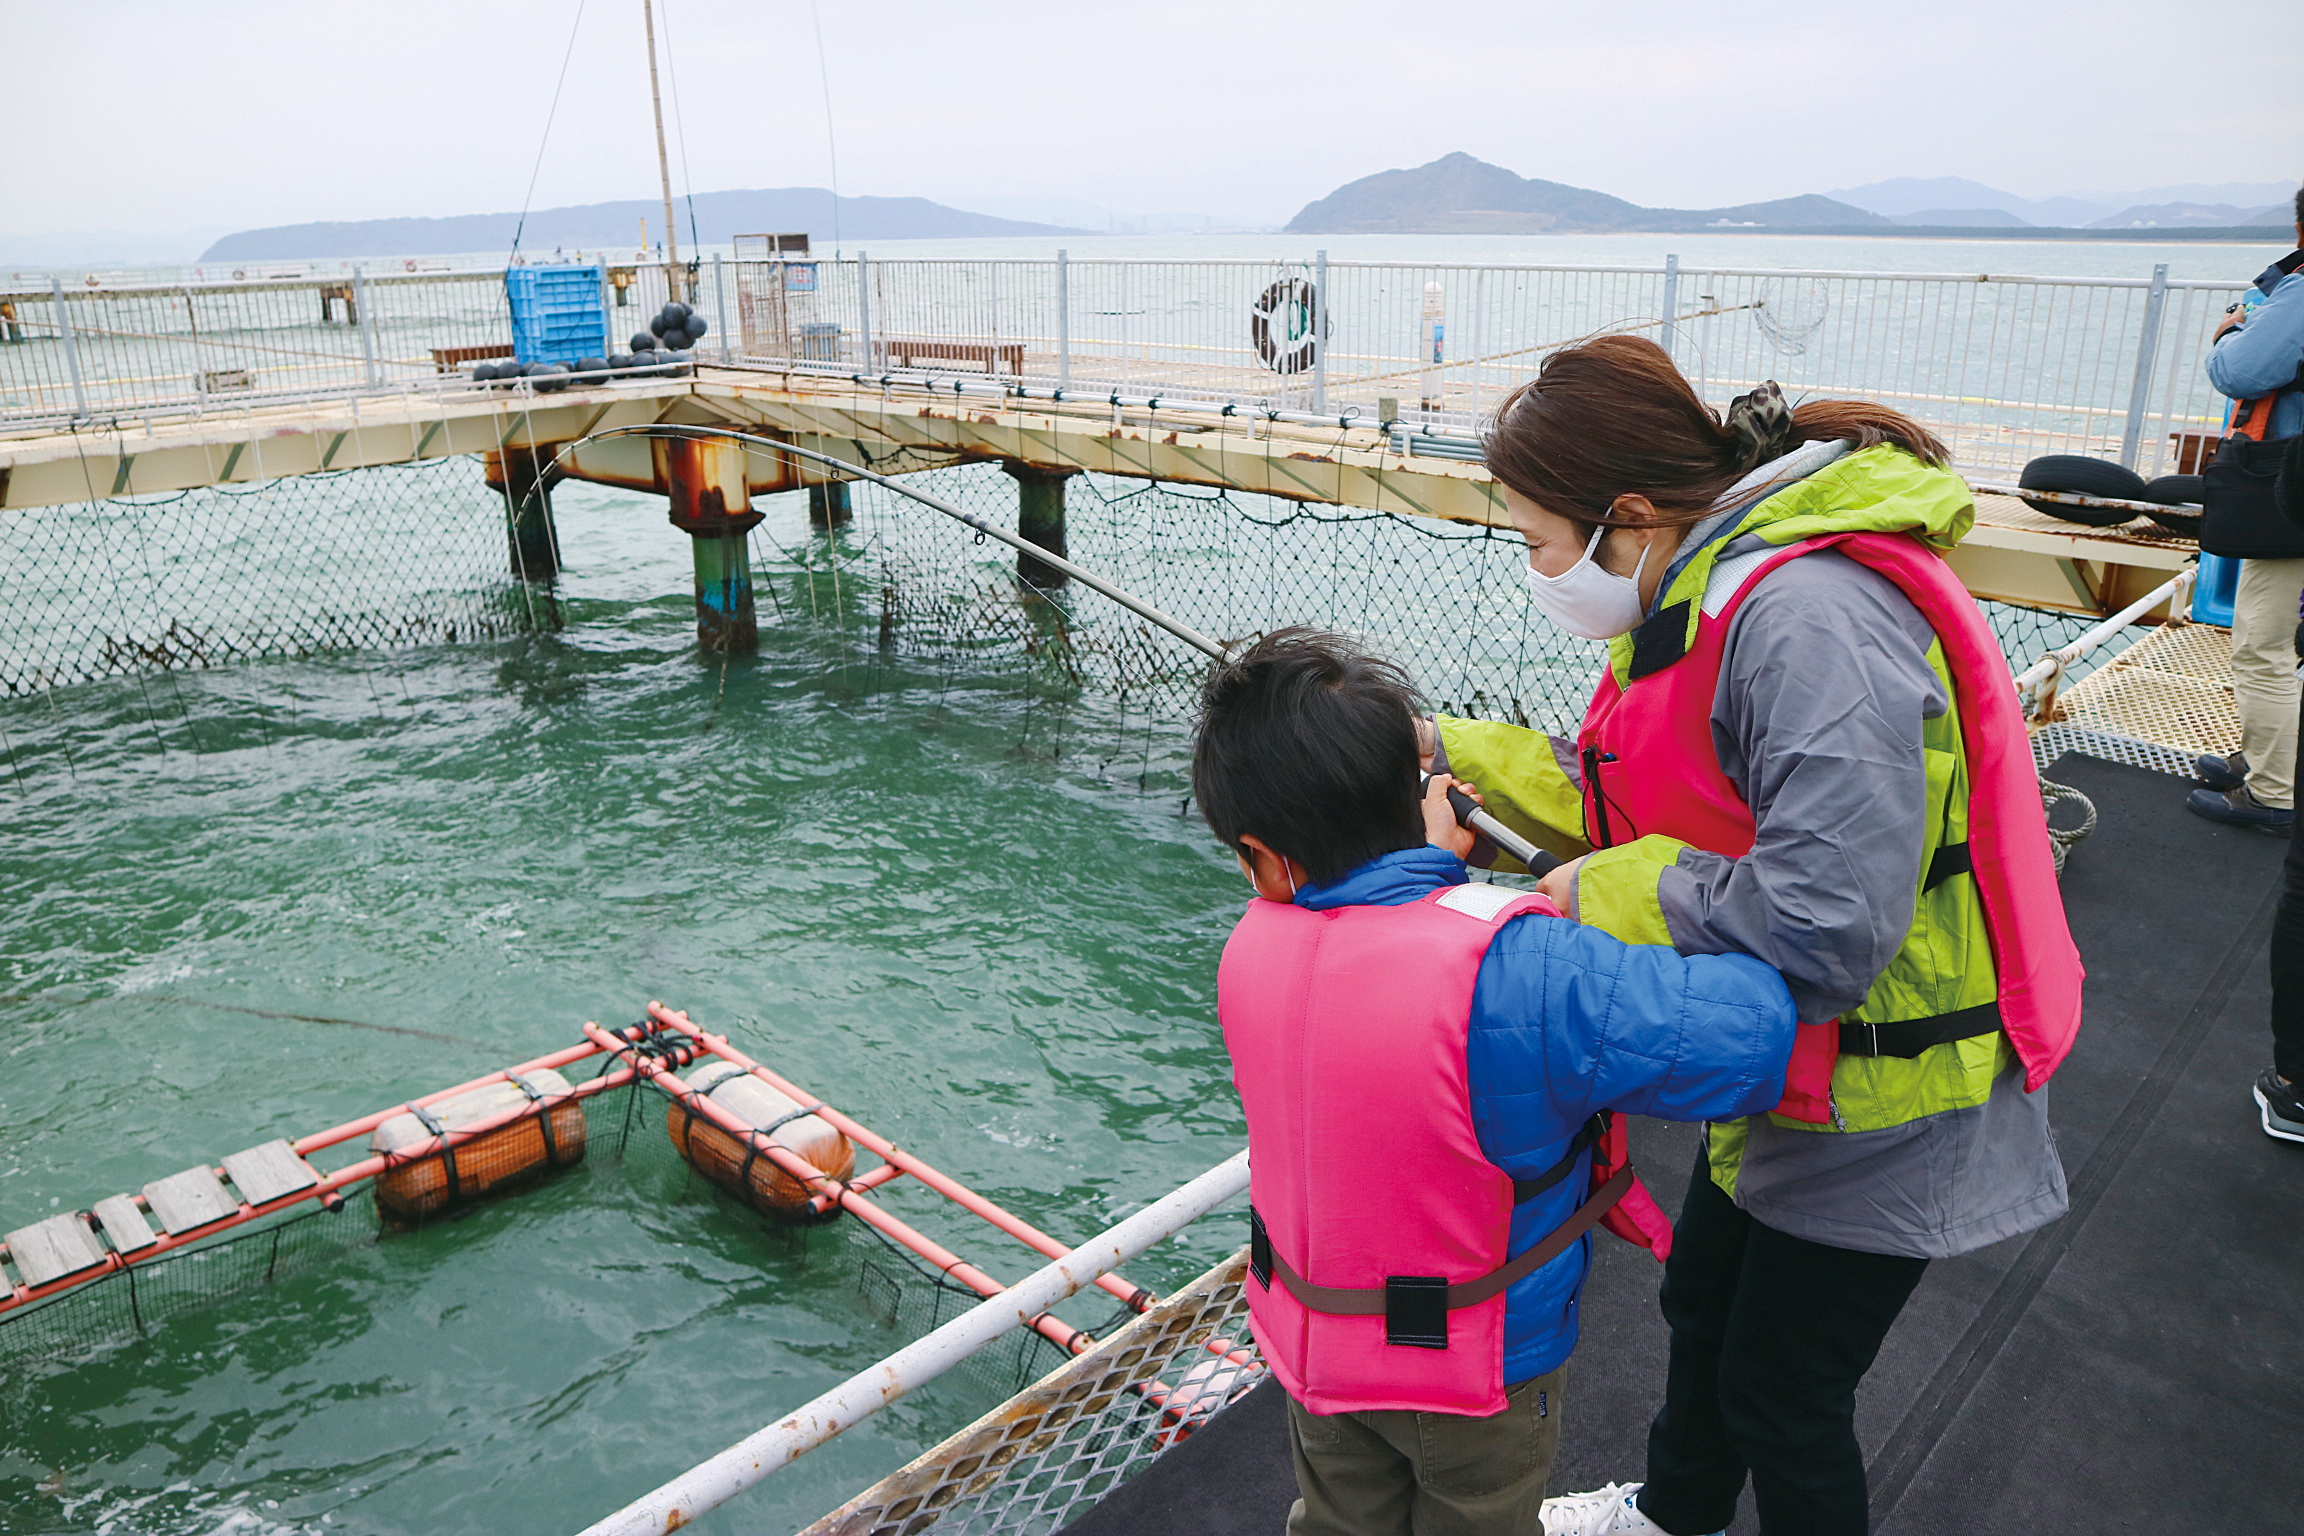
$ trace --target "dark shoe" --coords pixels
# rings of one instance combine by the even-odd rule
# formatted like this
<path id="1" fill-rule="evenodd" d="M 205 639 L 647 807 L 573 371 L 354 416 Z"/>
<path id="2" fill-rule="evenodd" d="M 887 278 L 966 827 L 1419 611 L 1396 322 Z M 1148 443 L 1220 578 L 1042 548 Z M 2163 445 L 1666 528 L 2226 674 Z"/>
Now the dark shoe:
<path id="1" fill-rule="evenodd" d="M 2242 787 L 2250 768 L 2243 753 L 2235 751 L 2228 756 L 2200 755 L 2194 762 L 2193 769 L 2196 779 L 2214 791 L 2225 792 Z"/>
<path id="2" fill-rule="evenodd" d="M 2243 786 L 2224 792 L 2204 788 L 2192 791 L 2185 802 L 2189 810 L 2207 819 L 2283 837 L 2292 835 L 2294 812 L 2289 809 L 2276 809 L 2263 805 Z"/>
<path id="3" fill-rule="evenodd" d="M 2304 1144 L 2304 1099 L 2300 1099 L 2297 1086 L 2282 1082 L 2275 1070 L 2268 1068 L 2258 1077 L 2251 1094 L 2259 1107 L 2262 1127 L 2267 1136 Z"/>

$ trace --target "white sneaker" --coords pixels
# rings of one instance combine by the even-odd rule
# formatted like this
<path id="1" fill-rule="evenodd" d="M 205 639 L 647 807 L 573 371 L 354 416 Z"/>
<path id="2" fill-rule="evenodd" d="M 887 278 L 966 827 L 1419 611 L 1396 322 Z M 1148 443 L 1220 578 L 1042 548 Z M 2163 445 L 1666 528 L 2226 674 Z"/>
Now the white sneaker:
<path id="1" fill-rule="evenodd" d="M 1595 1491 L 1545 1499 L 1540 1510 L 1545 1536 L 1667 1536 L 1658 1525 L 1638 1509 L 1633 1499 L 1643 1485 L 1610 1483 Z"/>
<path id="2" fill-rule="evenodd" d="M 1610 1484 L 1591 1492 L 1547 1498 L 1540 1508 L 1545 1536 L 1670 1536 L 1636 1506 L 1635 1499 L 1643 1484 Z"/>

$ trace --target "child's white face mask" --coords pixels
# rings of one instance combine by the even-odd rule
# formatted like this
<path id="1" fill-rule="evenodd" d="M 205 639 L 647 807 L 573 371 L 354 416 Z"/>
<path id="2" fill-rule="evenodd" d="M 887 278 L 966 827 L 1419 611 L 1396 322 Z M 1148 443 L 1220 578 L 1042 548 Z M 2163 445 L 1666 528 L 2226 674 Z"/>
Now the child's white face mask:
<path id="1" fill-rule="evenodd" d="M 1605 525 L 1597 527 L 1578 562 L 1558 577 L 1544 575 L 1531 564 L 1525 567 L 1532 603 L 1552 622 L 1572 635 L 1591 640 L 1606 640 L 1629 632 L 1643 620 L 1645 606 L 1640 595 L 1639 582 L 1649 551 L 1644 547 L 1634 572 L 1629 578 L 1605 570 L 1596 559 L 1597 546 L 1609 529 Z"/>

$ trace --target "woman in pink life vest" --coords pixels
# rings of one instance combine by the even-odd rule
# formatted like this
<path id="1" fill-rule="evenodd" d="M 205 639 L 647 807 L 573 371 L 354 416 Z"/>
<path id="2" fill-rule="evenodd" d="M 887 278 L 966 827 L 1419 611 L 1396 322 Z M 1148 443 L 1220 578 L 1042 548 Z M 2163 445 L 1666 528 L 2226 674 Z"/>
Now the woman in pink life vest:
<path id="1" fill-rule="evenodd" d="M 1851 400 L 1788 405 L 1768 383 L 1716 415 L 1651 341 L 1610 335 L 1557 352 L 1499 412 L 1485 456 L 1528 547 L 1530 599 L 1555 625 L 1610 646 L 1598 690 L 1574 742 L 1489 722 L 1437 718 L 1420 732 L 1433 767 L 1479 783 L 1491 811 L 1572 860 L 1541 883 L 1572 916 L 1624 939 L 1761 958 L 1784 974 L 1802 1020 L 1784 1099 L 1769 1112 L 1712 1122 L 1677 1225 L 1661 1297 L 1673 1344 L 1664 1406 L 1651 1428 L 1646 1481 L 1549 1501 L 1543 1516 L 1550 1536 L 1692 1536 L 1728 1525 L 1749 1476 L 1764 1532 L 1863 1536 L 1869 1516 L 1853 1394 L 1928 1262 L 2043 1226 L 2065 1210 L 2066 1190 L 2041 1091 L 2079 1028 L 2081 968 L 2062 914 L 2037 778 L 2006 662 L 1981 612 L 1941 557 L 1973 524 L 1973 502 L 1938 440 L 1898 412 Z"/>
<path id="2" fill-rule="evenodd" d="M 1291 1439 L 1301 1498 L 1290 1519 L 1292 1536 L 1402 1536 L 1426 1530 L 1509 1536 L 1534 1529 L 1561 1413 L 1562 1379 L 1595 1224 L 1638 1190 L 1629 1165 L 1604 1169 L 1601 1150 L 1615 1111 L 1687 1120 L 1745 1113 L 1777 1100 L 1794 1024 L 1784 983 L 1756 960 L 1629 945 L 1564 920 L 1546 897 L 1468 880 L 1443 776 L 1419 804 L 1414 691 L 1399 669 L 1318 631 L 1282 630 L 1214 669 L 1204 691 L 1193 766 L 1195 794 L 1212 829 L 1237 854 L 1257 893 L 1226 946 L 1219 972 L 1219 1013 L 1248 1125 L 1252 1168 L 1251 1329 L 1290 1401 Z"/>

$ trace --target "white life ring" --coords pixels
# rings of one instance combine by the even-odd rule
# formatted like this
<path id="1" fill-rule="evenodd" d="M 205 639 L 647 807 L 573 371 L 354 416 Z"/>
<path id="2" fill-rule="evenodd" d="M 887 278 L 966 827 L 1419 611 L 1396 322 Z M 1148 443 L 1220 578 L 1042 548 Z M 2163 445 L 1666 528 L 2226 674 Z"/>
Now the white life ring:
<path id="1" fill-rule="evenodd" d="M 244 280 L 246 275 L 244 269 L 234 269 L 232 275 L 235 280 Z"/>
<path id="2" fill-rule="evenodd" d="M 1260 360 L 1267 367 L 1283 375 L 1302 373 L 1313 366 L 1325 337 L 1315 334 L 1321 314 L 1317 286 L 1304 277 L 1285 277 L 1271 283 L 1251 308 L 1251 333 Z"/>

